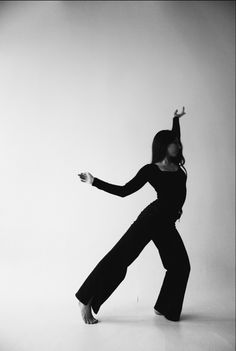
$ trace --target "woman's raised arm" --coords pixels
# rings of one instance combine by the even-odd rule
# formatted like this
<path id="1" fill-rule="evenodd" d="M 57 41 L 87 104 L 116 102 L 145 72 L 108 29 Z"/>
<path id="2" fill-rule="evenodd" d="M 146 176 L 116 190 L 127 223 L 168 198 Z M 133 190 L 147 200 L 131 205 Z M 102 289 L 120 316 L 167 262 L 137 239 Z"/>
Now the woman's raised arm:
<path id="1" fill-rule="evenodd" d="M 178 138 L 180 141 L 181 135 L 180 126 L 179 122 L 179 118 L 183 116 L 185 113 L 186 115 L 185 108 L 184 106 L 183 109 L 181 113 L 179 115 L 178 112 L 178 108 L 175 112 L 173 119 L 172 130 L 174 133 Z"/>
<path id="2" fill-rule="evenodd" d="M 172 132 L 173 130 L 174 134 L 178 137 L 179 141 L 181 137 L 180 125 L 179 121 L 179 117 L 175 117 L 177 116 L 173 117 Z"/>

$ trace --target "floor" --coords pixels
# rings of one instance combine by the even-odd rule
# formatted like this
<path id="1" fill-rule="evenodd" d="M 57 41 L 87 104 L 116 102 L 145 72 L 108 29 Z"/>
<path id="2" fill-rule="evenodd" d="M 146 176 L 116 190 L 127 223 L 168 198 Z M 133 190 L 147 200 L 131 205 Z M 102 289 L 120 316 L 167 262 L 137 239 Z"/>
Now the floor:
<path id="1" fill-rule="evenodd" d="M 168 320 L 163 316 L 154 314 L 152 306 L 143 304 L 136 305 L 132 303 L 126 306 L 123 302 L 120 306 L 113 304 L 118 295 L 114 298 L 110 298 L 102 307 L 96 316 L 100 323 L 92 325 L 85 324 L 81 318 L 79 306 L 74 298 L 69 299 L 48 301 L 41 299 L 35 300 L 21 298 L 18 302 L 17 297 L 9 302 L 2 301 L 0 321 L 1 329 L 0 351 L 68 351 L 88 351 L 95 350 L 110 351 L 121 350 L 178 351 L 235 351 L 235 326 L 234 311 L 227 307 L 227 301 L 223 304 L 217 302 L 207 304 L 202 301 L 194 302 L 194 304 L 185 304 L 181 317 L 181 321 L 173 322 Z"/>

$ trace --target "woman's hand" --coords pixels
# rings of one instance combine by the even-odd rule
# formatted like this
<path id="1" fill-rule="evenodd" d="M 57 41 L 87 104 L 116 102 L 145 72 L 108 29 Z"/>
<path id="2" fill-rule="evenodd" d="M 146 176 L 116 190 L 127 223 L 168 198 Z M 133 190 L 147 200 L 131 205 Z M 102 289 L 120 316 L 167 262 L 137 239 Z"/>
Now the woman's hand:
<path id="1" fill-rule="evenodd" d="M 181 113 L 180 114 L 176 113 L 178 112 L 178 108 L 175 112 L 174 117 L 182 117 L 185 113 L 186 115 L 185 108 L 184 106 L 183 109 Z"/>
<path id="2" fill-rule="evenodd" d="M 85 182 L 91 184 L 93 183 L 94 177 L 88 172 L 84 172 L 86 173 L 81 173 L 77 175 L 80 177 L 80 178 L 82 182 Z"/>

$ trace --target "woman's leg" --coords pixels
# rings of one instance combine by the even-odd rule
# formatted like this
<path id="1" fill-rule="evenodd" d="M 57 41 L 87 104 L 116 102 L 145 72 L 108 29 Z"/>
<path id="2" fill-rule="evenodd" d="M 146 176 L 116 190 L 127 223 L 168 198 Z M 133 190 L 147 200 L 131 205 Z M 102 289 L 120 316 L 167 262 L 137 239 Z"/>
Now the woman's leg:
<path id="1" fill-rule="evenodd" d="M 191 267 L 188 255 L 182 239 L 173 222 L 163 222 L 161 229 L 161 233 L 158 231 L 157 235 L 153 235 L 152 239 L 159 251 L 164 268 L 167 270 L 164 279 L 159 295 L 155 304 L 154 308 L 163 314 L 169 319 L 175 321 L 179 321 L 182 309 L 184 297 L 189 276 Z"/>
<path id="2" fill-rule="evenodd" d="M 127 268 L 138 256 L 151 239 L 151 227 L 153 222 L 147 208 L 146 208 L 131 225 L 126 232 L 113 247 L 100 261 L 89 275 L 75 295 L 77 299 L 84 304 L 88 303 L 89 299 L 93 296 L 91 304 L 94 313 L 98 313 L 100 307 L 124 279 L 127 272 Z"/>

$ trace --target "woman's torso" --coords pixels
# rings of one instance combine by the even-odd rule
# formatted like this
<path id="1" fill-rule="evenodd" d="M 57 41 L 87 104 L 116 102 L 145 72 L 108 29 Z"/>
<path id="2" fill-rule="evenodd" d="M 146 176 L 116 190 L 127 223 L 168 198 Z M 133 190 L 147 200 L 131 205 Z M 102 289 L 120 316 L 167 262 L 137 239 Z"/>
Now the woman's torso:
<path id="1" fill-rule="evenodd" d="M 157 204 L 163 208 L 171 210 L 177 210 L 181 209 L 185 201 L 187 192 L 186 187 L 186 174 L 180 166 L 174 167 L 178 170 L 173 171 L 174 168 L 172 167 L 172 170 L 161 170 L 159 165 L 154 162 L 151 166 L 149 173 L 149 182 L 153 187 L 156 191 L 157 195 Z"/>

